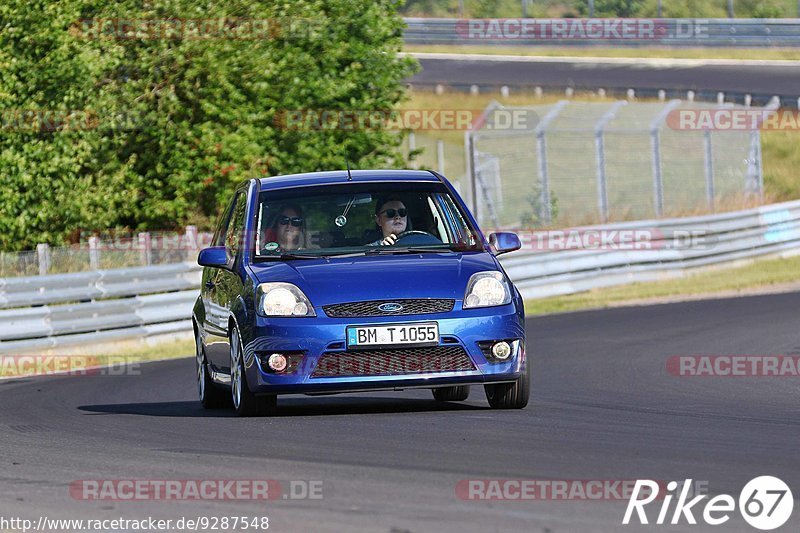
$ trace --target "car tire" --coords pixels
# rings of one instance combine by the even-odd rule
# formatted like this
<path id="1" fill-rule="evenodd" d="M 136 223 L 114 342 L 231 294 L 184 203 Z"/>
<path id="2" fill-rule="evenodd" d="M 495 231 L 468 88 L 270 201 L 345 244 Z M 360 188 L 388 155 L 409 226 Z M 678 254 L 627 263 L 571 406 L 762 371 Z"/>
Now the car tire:
<path id="1" fill-rule="evenodd" d="M 461 386 L 456 386 L 444 387 L 432 389 L 433 396 L 435 400 L 440 402 L 459 401 L 464 401 L 469 397 L 470 387 L 466 385 Z"/>
<path id="2" fill-rule="evenodd" d="M 515 382 L 486 385 L 484 386 L 487 399 L 490 406 L 495 409 L 521 409 L 527 406 L 529 400 L 530 382 L 529 370 L 527 364 L 523 373 Z"/>
<path id="3" fill-rule="evenodd" d="M 277 395 L 256 395 L 250 391 L 247 381 L 243 358 L 243 347 L 238 329 L 234 326 L 231 330 L 230 340 L 231 352 L 231 399 L 237 416 L 243 417 L 262 416 L 268 416 L 274 414 L 277 408 Z"/>
<path id="4" fill-rule="evenodd" d="M 231 406 L 230 395 L 216 385 L 213 381 L 208 371 L 208 366 L 199 334 L 195 332 L 196 348 L 196 375 L 198 390 L 198 395 L 202 406 L 206 409 L 216 409 Z"/>

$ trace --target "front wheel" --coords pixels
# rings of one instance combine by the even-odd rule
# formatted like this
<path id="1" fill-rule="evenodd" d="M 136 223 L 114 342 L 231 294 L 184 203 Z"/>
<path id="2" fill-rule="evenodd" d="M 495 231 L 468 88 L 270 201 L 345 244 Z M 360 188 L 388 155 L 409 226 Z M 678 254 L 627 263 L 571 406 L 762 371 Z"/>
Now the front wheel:
<path id="1" fill-rule="evenodd" d="M 432 389 L 433 396 L 435 400 L 440 402 L 457 401 L 465 401 L 469 396 L 470 390 L 469 386 L 466 385 L 462 386 L 458 386 L 444 387 Z"/>
<path id="2" fill-rule="evenodd" d="M 277 407 L 277 395 L 265 395 L 257 396 L 251 392 L 247 383 L 243 358 L 243 349 L 239 332 L 237 328 L 233 327 L 231 333 L 230 341 L 231 361 L 231 396 L 236 414 L 242 417 L 274 415 Z"/>
<path id="3" fill-rule="evenodd" d="M 526 364 L 525 369 L 520 377 L 515 382 L 486 385 L 484 386 L 487 399 L 490 406 L 495 409 L 521 409 L 527 406 L 529 400 L 530 380 L 528 365 Z"/>

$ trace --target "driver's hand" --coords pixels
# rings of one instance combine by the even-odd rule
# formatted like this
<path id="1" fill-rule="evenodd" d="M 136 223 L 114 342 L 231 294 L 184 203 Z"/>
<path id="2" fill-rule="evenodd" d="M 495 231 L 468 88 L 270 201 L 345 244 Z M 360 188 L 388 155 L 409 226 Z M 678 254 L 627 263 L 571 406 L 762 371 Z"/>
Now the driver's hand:
<path id="1" fill-rule="evenodd" d="M 381 241 L 381 245 L 388 246 L 394 245 L 397 239 L 397 237 L 395 234 L 391 234 L 385 238 Z"/>

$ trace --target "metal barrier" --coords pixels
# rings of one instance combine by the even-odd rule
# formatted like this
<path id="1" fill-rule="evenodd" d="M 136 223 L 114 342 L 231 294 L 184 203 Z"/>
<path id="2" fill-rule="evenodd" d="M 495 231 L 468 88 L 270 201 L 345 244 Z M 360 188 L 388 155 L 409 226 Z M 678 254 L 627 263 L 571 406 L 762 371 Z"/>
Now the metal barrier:
<path id="1" fill-rule="evenodd" d="M 30 277 L 0 279 L 0 353 L 8 353 L 103 342 L 129 338 L 145 337 L 158 334 L 190 331 L 192 307 L 197 296 L 200 283 L 200 268 L 196 263 L 186 262 L 177 264 Z"/>
<path id="2" fill-rule="evenodd" d="M 648 241 L 643 249 L 622 246 L 617 249 L 575 249 L 551 251 L 532 250 L 519 252 L 501 257 L 502 264 L 525 298 L 540 298 L 574 293 L 609 286 L 680 277 L 693 268 L 722 264 L 767 255 L 800 253 L 800 200 L 740 211 L 707 216 L 641 221 L 577 228 L 578 232 L 599 231 L 606 232 L 636 230 L 661 237 Z M 691 234 L 698 236 L 704 242 L 686 246 L 681 246 L 681 240 Z"/>
<path id="3" fill-rule="evenodd" d="M 635 47 L 647 46 L 726 47 L 800 47 L 800 19 L 626 19 L 626 23 L 633 24 L 636 29 L 633 37 L 625 37 L 619 27 L 603 30 L 604 21 L 622 19 L 471 19 L 405 18 L 404 40 L 408 44 L 437 44 L 569 46 L 612 46 Z M 599 24 L 601 29 L 596 31 L 591 23 Z"/>
<path id="4" fill-rule="evenodd" d="M 639 221 L 572 229 L 577 232 L 617 232 L 638 230 L 650 236 L 643 249 L 573 249 L 550 251 L 528 249 L 501 257 L 502 264 L 526 298 L 538 298 L 571 293 L 608 286 L 681 276 L 689 269 L 780 253 L 800 253 L 800 200 L 734 212 L 698 217 Z M 0 354 L 17 353 L 163 334 L 191 331 L 191 312 L 200 284 L 200 266 L 187 262 L 179 264 L 22 278 L 0 279 Z M 682 246 L 686 235 L 695 236 L 691 246 Z"/>

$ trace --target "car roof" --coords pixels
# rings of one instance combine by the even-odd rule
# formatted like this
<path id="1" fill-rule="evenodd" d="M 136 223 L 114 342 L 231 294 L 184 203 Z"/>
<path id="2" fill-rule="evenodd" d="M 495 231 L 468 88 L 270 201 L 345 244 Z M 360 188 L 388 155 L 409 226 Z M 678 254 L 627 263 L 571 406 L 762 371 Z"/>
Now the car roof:
<path id="1" fill-rule="evenodd" d="M 273 190 L 303 186 L 322 185 L 330 185 L 348 182 L 348 174 L 346 170 L 314 172 L 260 178 L 260 190 Z M 419 170 L 351 170 L 352 182 L 364 183 L 369 182 L 441 182 L 440 178 L 432 172 Z"/>

